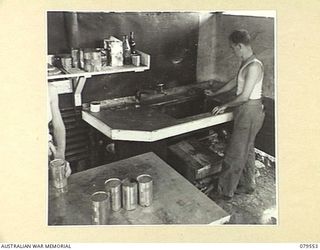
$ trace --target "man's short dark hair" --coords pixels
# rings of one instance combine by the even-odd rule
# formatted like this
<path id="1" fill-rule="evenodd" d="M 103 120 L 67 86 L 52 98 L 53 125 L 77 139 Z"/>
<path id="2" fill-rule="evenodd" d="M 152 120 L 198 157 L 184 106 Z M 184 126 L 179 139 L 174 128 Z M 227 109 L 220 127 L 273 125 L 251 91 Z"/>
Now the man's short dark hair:
<path id="1" fill-rule="evenodd" d="M 230 34 L 229 39 L 232 43 L 237 44 L 241 43 L 245 45 L 249 45 L 251 39 L 249 34 L 247 30 L 243 30 L 244 29 L 240 30 L 236 30 L 234 31 Z"/>

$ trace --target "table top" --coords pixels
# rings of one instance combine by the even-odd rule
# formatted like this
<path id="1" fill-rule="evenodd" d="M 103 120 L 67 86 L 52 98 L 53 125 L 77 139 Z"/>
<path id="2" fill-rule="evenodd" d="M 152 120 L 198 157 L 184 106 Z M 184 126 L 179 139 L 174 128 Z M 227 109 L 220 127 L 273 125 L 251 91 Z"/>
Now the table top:
<path id="1" fill-rule="evenodd" d="M 104 180 L 114 177 L 121 179 L 130 178 L 135 178 L 141 174 L 148 174 L 152 176 L 154 181 L 153 188 L 153 204 L 149 207 L 144 207 L 138 206 L 135 210 L 127 211 L 122 208 L 118 212 L 111 211 L 108 224 L 113 225 L 144 225 L 167 224 L 221 224 L 227 222 L 231 217 L 226 212 L 166 163 L 153 153 L 149 152 L 144 154 L 108 164 L 81 172 L 71 175 L 68 180 L 68 191 L 64 193 L 59 192 L 49 184 L 48 215 L 48 225 L 92 225 L 90 195 L 96 191 L 104 190 Z"/>

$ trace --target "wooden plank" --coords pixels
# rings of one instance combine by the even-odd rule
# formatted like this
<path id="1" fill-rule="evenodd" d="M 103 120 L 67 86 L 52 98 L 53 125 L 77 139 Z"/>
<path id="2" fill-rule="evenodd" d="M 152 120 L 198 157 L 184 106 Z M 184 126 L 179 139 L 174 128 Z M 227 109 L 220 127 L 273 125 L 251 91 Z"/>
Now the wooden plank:
<path id="1" fill-rule="evenodd" d="M 76 85 L 74 93 L 74 98 L 75 106 L 80 106 L 82 105 L 82 101 L 81 94 L 85 84 L 87 78 L 92 77 L 90 76 L 78 76 L 76 80 Z"/>

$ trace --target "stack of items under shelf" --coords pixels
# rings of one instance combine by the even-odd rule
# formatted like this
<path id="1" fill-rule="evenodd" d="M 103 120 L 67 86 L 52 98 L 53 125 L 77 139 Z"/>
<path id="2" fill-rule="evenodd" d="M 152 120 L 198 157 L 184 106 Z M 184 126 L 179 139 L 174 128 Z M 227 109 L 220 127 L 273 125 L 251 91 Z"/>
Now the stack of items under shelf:
<path id="1" fill-rule="evenodd" d="M 219 173 L 221 170 L 222 157 L 224 149 L 225 142 L 218 136 L 216 132 L 211 131 L 208 136 L 199 139 L 193 138 L 186 140 L 180 142 L 169 147 L 169 163 L 181 174 L 199 189 L 207 195 L 214 187 L 214 175 Z"/>

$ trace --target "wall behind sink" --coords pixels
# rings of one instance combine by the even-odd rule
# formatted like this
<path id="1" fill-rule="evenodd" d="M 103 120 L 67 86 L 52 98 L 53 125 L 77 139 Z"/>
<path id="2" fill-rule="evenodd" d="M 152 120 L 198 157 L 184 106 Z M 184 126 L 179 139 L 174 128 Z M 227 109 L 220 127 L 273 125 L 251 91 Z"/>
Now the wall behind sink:
<path id="1" fill-rule="evenodd" d="M 214 13 L 212 14 L 203 14 L 200 19 L 199 43 L 198 50 L 197 81 L 204 81 L 214 79 L 223 82 L 231 79 L 236 75 L 240 64 L 238 59 L 232 52 L 229 46 L 228 37 L 233 30 L 238 29 L 247 29 L 251 35 L 252 41 L 252 46 L 256 55 L 264 64 L 265 72 L 263 90 L 263 96 L 274 99 L 274 86 L 275 82 L 274 71 L 274 19 L 265 17 L 226 15 L 219 13 Z"/>
<path id="2" fill-rule="evenodd" d="M 112 36 L 122 39 L 122 34 L 127 34 L 131 31 L 135 31 L 136 48 L 151 55 L 151 70 L 139 73 L 126 73 L 98 76 L 88 79 L 83 92 L 83 101 L 87 102 L 95 99 L 100 100 L 116 97 L 125 96 L 134 94 L 136 90 L 143 88 L 151 88 L 160 82 L 164 83 L 170 87 L 195 83 L 196 79 L 197 45 L 198 41 L 199 21 L 199 14 L 190 12 L 178 13 L 152 13 L 142 12 L 136 13 L 132 12 L 122 13 L 88 13 L 82 12 L 78 13 L 64 12 L 48 12 L 48 54 L 68 53 L 71 47 L 101 47 L 103 39 Z"/>

